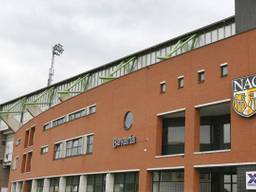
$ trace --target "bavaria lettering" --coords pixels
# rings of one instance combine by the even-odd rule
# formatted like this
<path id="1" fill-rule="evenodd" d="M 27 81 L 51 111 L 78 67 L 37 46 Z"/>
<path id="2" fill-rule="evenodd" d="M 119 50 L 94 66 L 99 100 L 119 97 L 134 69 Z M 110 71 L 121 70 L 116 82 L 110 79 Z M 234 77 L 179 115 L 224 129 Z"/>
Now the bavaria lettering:
<path id="1" fill-rule="evenodd" d="M 129 145 L 137 143 L 136 142 L 136 137 L 132 135 L 131 136 L 120 138 L 114 138 L 113 141 L 113 145 L 112 143 L 113 148 L 115 148 Z"/>

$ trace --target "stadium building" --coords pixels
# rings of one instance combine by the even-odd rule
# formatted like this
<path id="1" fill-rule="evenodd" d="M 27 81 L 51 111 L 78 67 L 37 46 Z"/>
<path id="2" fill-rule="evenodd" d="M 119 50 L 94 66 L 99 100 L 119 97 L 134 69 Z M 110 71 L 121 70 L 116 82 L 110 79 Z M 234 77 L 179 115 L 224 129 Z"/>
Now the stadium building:
<path id="1" fill-rule="evenodd" d="M 9 181 L 0 180 L 3 191 L 8 184 L 8 191 L 14 192 L 154 192 L 235 192 L 256 191 L 256 118 L 256 13 L 256 0 L 236 0 L 236 15 L 125 57 L 100 67 L 0 105 L 1 138 L 2 169 L 0 173 L 4 179 L 9 173 Z"/>

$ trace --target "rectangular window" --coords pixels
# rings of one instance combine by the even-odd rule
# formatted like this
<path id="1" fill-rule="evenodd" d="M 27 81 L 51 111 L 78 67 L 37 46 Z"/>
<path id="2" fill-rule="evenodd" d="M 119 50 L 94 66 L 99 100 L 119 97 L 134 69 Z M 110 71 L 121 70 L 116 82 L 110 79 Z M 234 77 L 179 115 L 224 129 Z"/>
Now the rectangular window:
<path id="1" fill-rule="evenodd" d="M 100 174 L 96 175 L 88 175 L 87 178 L 87 192 L 105 192 L 105 174 Z"/>
<path id="2" fill-rule="evenodd" d="M 41 154 L 45 154 L 48 153 L 48 146 L 45 146 L 41 147 Z"/>
<path id="3" fill-rule="evenodd" d="M 27 155 L 26 166 L 25 170 L 26 168 L 26 172 L 30 172 L 31 171 L 32 157 L 32 152 L 29 152 Z"/>
<path id="4" fill-rule="evenodd" d="M 18 140 L 17 138 L 15 144 L 16 146 L 20 145 L 21 141 L 20 137 Z"/>
<path id="5" fill-rule="evenodd" d="M 80 177 L 78 176 L 69 176 L 71 177 L 67 177 L 66 180 L 66 185 L 65 192 L 78 192 L 79 187 L 79 183 Z"/>
<path id="6" fill-rule="evenodd" d="M 167 171 L 154 171 L 153 174 L 153 192 L 183 192 L 184 190 L 184 172 L 182 171 L 169 171 L 165 170 Z"/>
<path id="7" fill-rule="evenodd" d="M 59 178 L 51 178 L 50 181 L 50 192 L 59 192 Z"/>
<path id="8" fill-rule="evenodd" d="M 82 154 L 82 138 L 78 138 L 76 139 L 70 140 L 66 142 L 66 157 L 68 157 L 80 155 Z"/>
<path id="9" fill-rule="evenodd" d="M 89 114 L 95 113 L 96 111 L 96 105 L 92 105 L 94 106 L 90 106 L 89 109 Z"/>
<path id="10" fill-rule="evenodd" d="M 44 182 L 44 180 L 43 179 L 39 179 L 38 181 L 37 179 L 37 187 L 36 192 L 43 192 Z"/>
<path id="11" fill-rule="evenodd" d="M 222 167 L 220 168 L 213 168 L 215 169 L 208 168 L 204 168 L 199 170 L 200 180 L 200 192 L 216 192 L 214 191 L 223 192 L 236 192 L 238 191 L 237 186 L 237 179 L 236 168 L 234 167 Z"/>
<path id="12" fill-rule="evenodd" d="M 19 162 L 19 157 L 16 157 L 12 164 L 12 170 L 16 170 Z"/>
<path id="13" fill-rule="evenodd" d="M 23 154 L 22 160 L 21 171 L 23 174 L 25 172 L 25 168 L 26 162 L 27 154 Z"/>
<path id="14" fill-rule="evenodd" d="M 87 135 L 87 141 L 86 154 L 92 154 L 93 152 L 93 144 L 94 136 L 93 135 L 89 135 L 88 137 Z"/>
<path id="15" fill-rule="evenodd" d="M 69 115 L 68 117 L 69 121 L 80 118 L 81 117 L 86 115 L 86 110 L 84 109 L 81 110 L 70 114 Z"/>
<path id="16" fill-rule="evenodd" d="M 221 77 L 225 77 L 228 76 L 228 66 L 225 62 L 225 64 L 221 64 L 220 67 Z"/>
<path id="17" fill-rule="evenodd" d="M 160 82 L 160 92 L 161 94 L 166 92 L 167 87 L 166 86 L 166 82 L 164 81 L 162 82 Z"/>
<path id="18" fill-rule="evenodd" d="M 179 154 L 183 154 L 184 152 L 184 141 L 185 123 L 185 119 L 184 117 L 180 117 L 178 118 L 164 118 L 163 121 L 163 140 L 162 151 L 162 155 Z"/>
<path id="19" fill-rule="evenodd" d="M 205 79 L 205 71 L 204 70 L 200 70 L 199 72 L 198 70 L 198 81 L 199 85 L 200 83 L 204 83 Z"/>
<path id="20" fill-rule="evenodd" d="M 114 192 L 138 192 L 138 173 L 132 172 L 128 173 L 118 173 L 114 174 Z"/>
<path id="21" fill-rule="evenodd" d="M 30 129 L 29 142 L 29 146 L 32 146 L 34 143 L 34 137 L 35 131 L 35 127 L 33 127 Z"/>
<path id="22" fill-rule="evenodd" d="M 24 148 L 27 148 L 28 147 L 29 139 L 29 130 L 26 130 L 25 135 L 24 144 Z"/>
<path id="23" fill-rule="evenodd" d="M 52 122 L 52 127 L 54 127 L 62 124 L 65 123 L 66 119 L 65 115 L 64 117 L 62 117 L 53 121 Z"/>
<path id="24" fill-rule="evenodd" d="M 208 151 L 219 150 L 230 149 L 231 145 L 231 136 L 230 115 L 230 103 L 222 103 L 224 104 L 220 104 L 201 108 L 200 111 L 200 151 Z"/>
<path id="25" fill-rule="evenodd" d="M 62 157 L 63 151 L 64 143 L 57 143 L 59 144 L 55 144 L 54 149 L 54 159 L 61 159 Z"/>
<path id="26" fill-rule="evenodd" d="M 43 130 L 45 131 L 51 128 L 51 123 L 49 123 L 51 122 L 47 123 L 43 126 Z"/>
<path id="27" fill-rule="evenodd" d="M 178 79 L 178 87 L 179 89 L 184 87 L 184 76 L 179 76 Z"/>

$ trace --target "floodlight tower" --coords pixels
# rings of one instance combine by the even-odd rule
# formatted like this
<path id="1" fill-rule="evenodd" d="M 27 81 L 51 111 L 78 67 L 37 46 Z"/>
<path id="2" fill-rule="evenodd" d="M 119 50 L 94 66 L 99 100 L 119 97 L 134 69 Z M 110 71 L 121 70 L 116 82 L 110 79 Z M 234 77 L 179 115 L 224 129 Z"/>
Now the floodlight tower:
<path id="1" fill-rule="evenodd" d="M 49 70 L 49 76 L 47 86 L 50 86 L 52 84 L 54 73 L 54 61 L 55 55 L 58 56 L 59 56 L 63 53 L 64 49 L 63 48 L 63 44 L 62 46 L 59 42 L 58 44 L 55 44 L 52 49 L 52 53 L 51 66 Z"/>

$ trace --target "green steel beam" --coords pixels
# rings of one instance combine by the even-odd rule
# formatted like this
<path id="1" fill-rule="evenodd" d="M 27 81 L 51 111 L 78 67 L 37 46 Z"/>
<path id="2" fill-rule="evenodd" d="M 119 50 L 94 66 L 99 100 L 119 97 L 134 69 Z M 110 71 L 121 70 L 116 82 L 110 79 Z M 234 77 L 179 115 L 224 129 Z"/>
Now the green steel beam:
<path id="1" fill-rule="evenodd" d="M 120 64 L 116 66 L 116 69 L 107 76 L 104 76 L 98 77 L 103 80 L 104 83 L 111 80 L 115 79 L 117 78 L 113 76 L 120 70 L 125 67 L 130 65 L 131 62 L 133 62 L 131 66 L 127 68 L 129 69 L 127 70 L 125 70 L 129 73 L 133 71 L 134 64 L 135 58 L 136 57 L 133 57 L 127 60 L 122 61 Z"/>
<path id="2" fill-rule="evenodd" d="M 191 45 L 190 50 L 192 50 L 194 48 L 197 35 L 195 34 L 193 35 L 187 39 L 182 42 L 180 39 L 176 44 L 174 48 L 170 53 L 165 56 L 158 56 L 158 59 L 163 60 L 165 60 L 171 58 L 174 53 L 177 52 L 178 49 L 182 48 L 192 40 L 193 41 L 192 43 L 192 47 Z"/>
<path id="3" fill-rule="evenodd" d="M 66 89 L 62 91 L 58 91 L 58 94 L 60 94 L 60 98 L 59 96 L 60 100 L 62 100 L 61 98 L 68 97 L 69 97 L 69 95 L 73 93 L 75 94 L 79 94 L 83 92 L 87 89 L 88 85 L 88 81 L 90 74 L 86 74 L 86 75 L 77 79 Z M 72 91 L 71 89 L 73 88 L 82 81 L 85 81 L 83 85 L 83 90 L 79 91 Z"/>

